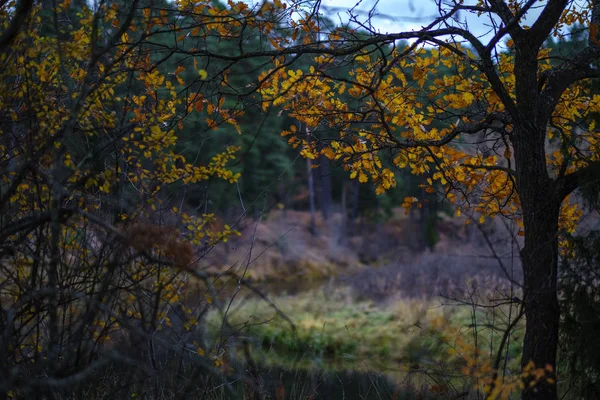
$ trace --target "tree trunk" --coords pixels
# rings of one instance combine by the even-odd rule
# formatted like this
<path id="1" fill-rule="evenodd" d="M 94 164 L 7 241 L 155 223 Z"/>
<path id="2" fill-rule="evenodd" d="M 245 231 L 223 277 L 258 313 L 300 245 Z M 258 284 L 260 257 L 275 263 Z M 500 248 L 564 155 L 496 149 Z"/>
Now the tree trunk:
<path id="1" fill-rule="evenodd" d="M 428 246 L 428 242 L 429 227 L 428 225 L 430 221 L 430 203 L 425 203 L 420 210 L 419 217 L 419 221 L 418 225 L 420 230 L 420 233 L 418 241 L 418 251 L 422 252 L 426 250 Z M 420 188 L 420 198 L 424 199 L 427 198 L 427 194 L 424 188 Z"/>
<path id="2" fill-rule="evenodd" d="M 316 213 L 315 206 L 314 186 L 313 181 L 313 176 L 312 163 L 310 158 L 306 158 L 307 162 L 308 185 L 309 197 L 310 222 L 309 230 L 314 237 L 317 233 L 316 229 L 315 214 Z"/>
<path id="3" fill-rule="evenodd" d="M 522 364 L 523 368 L 533 363 L 535 369 L 549 367 L 553 371 L 530 387 L 526 377 L 526 389 L 521 397 L 525 400 L 557 400 L 556 379 L 554 375 L 558 342 L 558 333 L 560 313 L 557 291 L 558 245 L 558 223 L 561 200 L 554 182 L 547 174 L 544 147 L 545 129 L 520 131 L 514 138 L 514 146 L 517 171 L 517 186 L 522 209 L 525 234 L 524 247 L 521 252 L 524 277 L 524 308 L 526 319 L 526 331 L 523 345 Z M 550 382 L 547 378 L 552 378 L 555 382 Z"/>
<path id="4" fill-rule="evenodd" d="M 345 244 L 346 240 L 347 232 L 347 218 L 348 220 L 347 211 L 347 195 L 346 182 L 342 181 L 341 205 L 341 225 L 339 235 L 338 244 Z"/>
<path id="5" fill-rule="evenodd" d="M 523 347 L 522 366 L 524 367 L 531 363 L 537 368 L 551 367 L 555 372 L 560 312 L 557 294 L 558 242 L 558 228 L 559 202 L 551 201 L 552 204 L 542 203 L 525 212 L 525 246 L 521 252 L 524 275 L 524 306 L 526 318 L 526 330 Z M 548 374 L 523 393 L 523 400 L 550 400 L 557 399 L 557 390 L 555 382 L 549 382 L 546 377 L 556 378 L 553 372 Z"/>
<path id="6" fill-rule="evenodd" d="M 354 236 L 357 232 L 357 221 L 359 214 L 360 183 L 359 183 L 358 179 L 353 179 L 350 184 L 352 188 L 352 204 L 350 213 L 347 222 L 346 228 L 348 236 Z"/>
<path id="7" fill-rule="evenodd" d="M 329 160 L 325 156 L 321 156 L 320 159 L 318 171 L 319 171 L 319 177 L 318 181 L 319 185 L 318 195 L 319 203 L 324 222 L 328 220 L 330 208 L 332 201 L 332 194 L 331 175 L 329 165 Z"/>
<path id="8" fill-rule="evenodd" d="M 311 158 L 307 157 L 306 159 L 307 167 L 309 199 L 310 221 L 310 225 L 309 229 L 312 235 L 316 236 L 317 232 L 316 228 L 315 215 L 316 212 L 315 207 L 315 194 L 313 177 L 313 173 L 312 162 Z M 306 126 L 306 132 L 307 136 L 310 136 L 310 130 Z"/>

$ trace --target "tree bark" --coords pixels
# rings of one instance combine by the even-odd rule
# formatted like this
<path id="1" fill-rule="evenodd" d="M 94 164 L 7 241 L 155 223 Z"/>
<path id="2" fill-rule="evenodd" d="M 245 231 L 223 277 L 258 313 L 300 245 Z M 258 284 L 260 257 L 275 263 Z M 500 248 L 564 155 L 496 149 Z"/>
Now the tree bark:
<path id="1" fill-rule="evenodd" d="M 560 312 L 557 293 L 558 241 L 558 204 L 552 204 L 546 208 L 543 203 L 527 212 L 525 227 L 526 236 L 525 245 L 521 253 L 522 257 L 524 276 L 524 307 L 526 318 L 526 330 L 523 347 L 522 366 L 524 367 L 531 363 L 537 368 L 543 368 L 550 366 L 555 372 Z M 534 400 L 541 399 L 548 400 L 557 399 L 557 390 L 556 385 L 543 378 L 523 393 L 523 400 Z M 550 376 L 556 381 L 556 377 L 551 372 Z"/>
<path id="2" fill-rule="evenodd" d="M 557 291 L 558 249 L 558 224 L 560 207 L 562 199 L 554 181 L 547 175 L 543 137 L 546 129 L 533 130 L 524 130 L 515 135 L 514 146 L 517 171 L 517 186 L 522 209 L 525 234 L 524 247 L 521 252 L 524 277 L 524 307 L 526 318 L 526 331 L 523 345 L 522 364 L 523 368 L 532 363 L 536 369 L 549 367 L 555 372 L 560 312 Z M 526 388 L 522 396 L 523 400 L 557 400 L 556 379 L 553 372 L 529 386 L 531 380 L 525 379 Z M 554 378 L 554 382 L 548 381 L 548 377 Z"/>

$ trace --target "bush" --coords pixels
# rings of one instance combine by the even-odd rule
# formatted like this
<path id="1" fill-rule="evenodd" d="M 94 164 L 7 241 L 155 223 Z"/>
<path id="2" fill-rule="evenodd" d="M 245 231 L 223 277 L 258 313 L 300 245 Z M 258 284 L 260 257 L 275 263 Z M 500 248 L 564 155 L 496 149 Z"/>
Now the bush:
<path id="1" fill-rule="evenodd" d="M 560 272 L 562 321 L 561 332 L 561 346 L 562 362 L 567 370 L 567 374 L 570 378 L 568 388 L 570 395 L 575 399 L 600 399 L 600 342 L 596 339 L 600 330 L 600 232 L 593 232 L 584 237 L 573 238 L 574 247 L 571 256 L 564 261 Z"/>

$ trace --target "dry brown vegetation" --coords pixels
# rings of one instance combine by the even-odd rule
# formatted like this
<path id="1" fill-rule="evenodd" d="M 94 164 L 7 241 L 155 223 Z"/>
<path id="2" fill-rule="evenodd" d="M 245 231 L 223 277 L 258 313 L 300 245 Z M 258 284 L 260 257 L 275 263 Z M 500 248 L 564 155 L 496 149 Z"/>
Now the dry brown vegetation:
<path id="1" fill-rule="evenodd" d="M 467 285 L 507 286 L 511 275 L 518 284 L 520 277 L 519 242 L 510 238 L 511 233 L 502 221 L 490 221 L 479 227 L 455 218 L 442 218 L 438 225 L 441 238 L 433 250 L 419 251 L 416 241 L 417 222 L 404 215 L 403 210 L 395 210 L 393 216 L 384 223 L 375 223 L 360 219 L 351 224 L 347 222 L 349 234 L 340 234 L 344 223 L 340 214 L 335 214 L 324 222 L 319 214 L 316 219 L 318 235 L 314 236 L 309 232 L 310 216 L 307 212 L 293 211 L 275 211 L 257 221 L 245 220 L 241 237 L 220 245 L 203 261 L 203 267 L 222 270 L 232 268 L 239 272 L 247 269 L 246 277 L 258 281 L 320 280 L 332 276 L 338 276 L 355 288 L 358 294 L 370 297 L 378 297 L 396 294 L 419 296 L 451 295 Z"/>

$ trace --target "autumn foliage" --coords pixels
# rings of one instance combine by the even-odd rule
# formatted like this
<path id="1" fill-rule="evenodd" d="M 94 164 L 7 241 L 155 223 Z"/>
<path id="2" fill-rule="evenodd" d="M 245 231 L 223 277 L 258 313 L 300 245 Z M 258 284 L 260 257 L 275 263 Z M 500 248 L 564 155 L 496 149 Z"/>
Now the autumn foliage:
<path id="1" fill-rule="evenodd" d="M 189 115 L 203 111 L 206 101 L 196 87 L 207 79 L 206 71 L 199 67 L 195 72 L 196 82 L 183 82 L 180 67 L 166 74 L 157 69 L 164 58 L 147 41 L 167 25 L 165 11 L 135 4 L 131 7 L 120 7 L 116 2 L 103 3 L 94 10 L 64 1 L 49 9 L 47 4 L 33 4 L 24 25 L 0 55 L 0 121 L 2 132 L 0 189 L 2 250 L 0 300 L 3 315 L 0 319 L 2 382 L 0 392 L 12 396 L 26 396 L 84 382 L 96 371 L 116 359 L 108 355 L 112 341 L 126 341 L 133 347 L 150 339 L 153 333 L 172 326 L 173 308 L 193 285 L 182 271 L 193 270 L 205 250 L 236 232 L 230 227 L 214 230 L 215 215 L 183 213 L 173 202 L 174 193 L 184 193 L 188 186 L 214 178 L 233 183 L 240 176 L 228 169 L 229 162 L 235 158 L 236 146 L 226 147 L 203 163 L 187 159 L 178 148 L 178 135 Z M 0 6 L 0 25 L 4 30 L 22 11 L 11 1 Z M 208 104 L 209 114 L 235 125 L 229 110 Z M 198 322 L 190 308 L 182 307 L 185 331 L 192 331 Z M 125 361 L 134 363 L 137 354 Z M 202 304 L 209 306 L 208 294 Z"/>
<path id="2" fill-rule="evenodd" d="M 176 0 L 173 4 L 138 0 L 130 2 L 22 1 L 0 2 L 0 151 L 0 299 L 2 303 L 0 371 L 7 379 L 0 384 L 0 392 L 20 395 L 34 389 L 48 391 L 84 380 L 106 360 L 106 343 L 126 326 L 131 343 L 142 342 L 171 323 L 171 310 L 188 288 L 191 273 L 203 292 L 202 307 L 213 306 L 212 276 L 196 271 L 196 262 L 213 246 L 236 234 L 235 227 L 216 228 L 216 215 L 199 206 L 193 211 L 185 201 L 188 191 L 216 181 L 236 184 L 241 176 L 232 167 L 240 148 L 230 144 L 190 154 L 188 142 L 207 143 L 226 126 L 244 135 L 239 122 L 251 105 L 293 121 L 281 134 L 303 157 L 343 166 L 351 180 L 374 184 L 379 195 L 395 187 L 401 172 L 422 177 L 425 193 L 437 193 L 453 207 L 455 215 L 465 214 L 478 223 L 497 217 L 513 219 L 523 237 L 524 309 L 527 321 L 523 360 L 524 373 L 539 367 L 551 375 L 534 390 L 525 385 L 524 398 L 556 398 L 555 376 L 558 333 L 557 267 L 559 257 L 570 252 L 567 236 L 575 231 L 582 212 L 572 193 L 597 179 L 600 153 L 596 116 L 600 111 L 600 97 L 592 80 L 597 79 L 599 4 L 549 0 L 531 27 L 522 20 L 537 2 L 490 0 L 467 5 L 460 1 L 438 5 L 439 17 L 419 30 L 384 35 L 369 28 L 336 27 L 321 17 L 318 4 L 267 2 L 252 6 L 246 3 Z M 545 44 L 550 37 L 562 35 L 577 22 L 590 34 L 585 49 L 558 58 Z M 479 39 L 457 15 L 461 12 L 491 19 L 493 30 Z M 248 68 L 249 59 L 258 80 L 242 85 L 232 70 Z M 195 350 L 213 368 L 222 366 L 220 347 L 210 356 L 198 344 Z M 407 211 L 424 205 L 425 199 L 410 196 L 398 201 Z M 197 317 L 186 311 L 186 331 L 197 325 Z"/>

